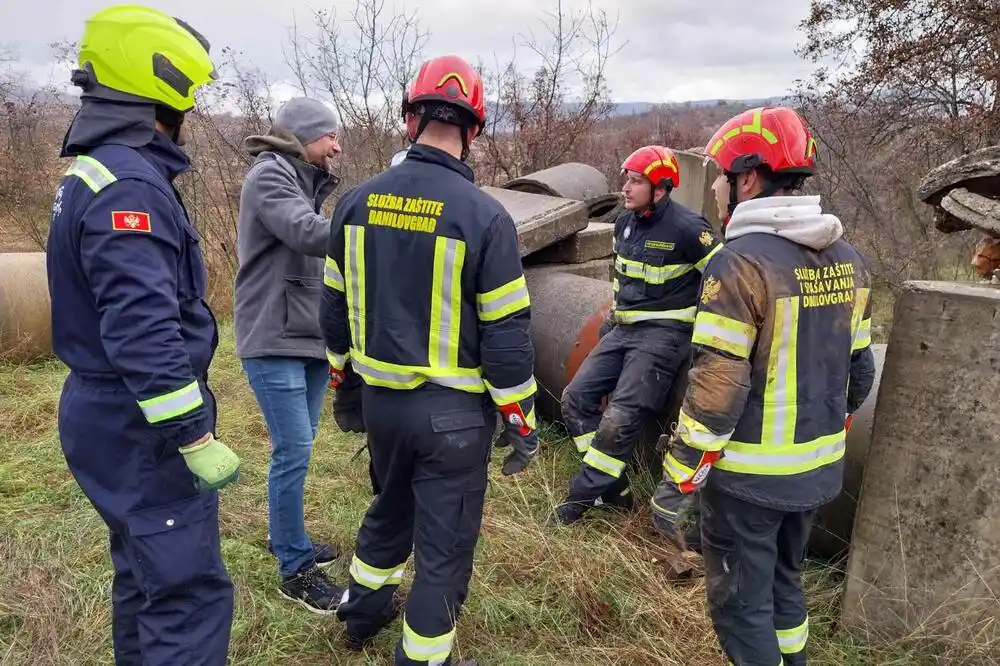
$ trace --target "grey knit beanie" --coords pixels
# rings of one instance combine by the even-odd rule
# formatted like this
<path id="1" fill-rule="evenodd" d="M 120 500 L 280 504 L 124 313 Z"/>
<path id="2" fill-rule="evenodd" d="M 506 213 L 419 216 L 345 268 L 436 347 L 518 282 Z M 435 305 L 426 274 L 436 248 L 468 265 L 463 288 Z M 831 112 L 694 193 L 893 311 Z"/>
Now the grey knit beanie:
<path id="1" fill-rule="evenodd" d="M 292 133 L 304 146 L 318 139 L 326 134 L 336 131 L 339 125 L 336 115 L 332 110 L 320 101 L 303 97 L 295 97 L 284 103 L 277 112 L 273 125 Z"/>

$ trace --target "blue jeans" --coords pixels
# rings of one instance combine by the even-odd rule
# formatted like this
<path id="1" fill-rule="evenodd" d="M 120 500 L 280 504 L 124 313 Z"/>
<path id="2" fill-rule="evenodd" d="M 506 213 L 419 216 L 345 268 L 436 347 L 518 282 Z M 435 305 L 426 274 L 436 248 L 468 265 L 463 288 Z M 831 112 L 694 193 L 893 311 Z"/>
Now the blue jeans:
<path id="1" fill-rule="evenodd" d="M 327 360 L 289 357 L 260 357 L 243 359 L 243 366 L 262 412 L 269 432 L 272 447 L 268 483 L 269 531 L 281 576 L 292 575 L 313 558 L 313 545 L 306 531 L 304 521 L 304 485 L 313 443 L 316 436 L 329 378 Z"/>

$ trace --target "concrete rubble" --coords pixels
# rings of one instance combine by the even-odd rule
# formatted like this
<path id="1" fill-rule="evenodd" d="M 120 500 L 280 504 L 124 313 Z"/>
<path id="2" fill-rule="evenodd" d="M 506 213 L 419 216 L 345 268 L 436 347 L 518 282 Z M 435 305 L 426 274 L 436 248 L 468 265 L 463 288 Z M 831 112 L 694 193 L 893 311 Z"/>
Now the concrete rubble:
<path id="1" fill-rule="evenodd" d="M 990 286 L 943 282 L 906 282 L 894 308 L 892 338 L 887 351 L 849 559 L 841 624 L 896 639 L 915 633 L 949 637 L 950 644 L 996 645 L 1000 608 L 995 595 L 1000 583 L 1000 502 L 995 501 L 1000 484 L 1000 466 L 996 462 L 1000 441 L 995 398 L 1000 392 L 1000 290 Z"/>

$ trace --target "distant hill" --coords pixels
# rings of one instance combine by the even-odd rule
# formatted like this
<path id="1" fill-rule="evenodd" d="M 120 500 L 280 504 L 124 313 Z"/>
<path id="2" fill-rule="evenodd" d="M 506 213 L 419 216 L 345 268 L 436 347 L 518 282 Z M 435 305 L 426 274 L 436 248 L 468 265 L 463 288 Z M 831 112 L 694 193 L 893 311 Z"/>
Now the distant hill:
<path id="1" fill-rule="evenodd" d="M 787 97 L 771 97 L 767 98 L 745 99 L 710 99 L 679 102 L 654 103 L 650 102 L 615 102 L 613 116 L 625 116 L 642 114 L 653 110 L 658 107 L 674 109 L 693 108 L 733 105 L 750 107 L 763 105 L 788 103 L 791 99 Z"/>

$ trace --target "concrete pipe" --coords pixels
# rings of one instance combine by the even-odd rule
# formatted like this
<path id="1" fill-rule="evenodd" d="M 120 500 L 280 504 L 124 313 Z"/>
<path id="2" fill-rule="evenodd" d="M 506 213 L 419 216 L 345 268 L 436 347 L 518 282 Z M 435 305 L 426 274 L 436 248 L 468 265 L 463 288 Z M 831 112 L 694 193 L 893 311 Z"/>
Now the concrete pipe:
<path id="1" fill-rule="evenodd" d="M 855 414 L 847 437 L 843 483 L 843 489 L 838 497 L 818 511 L 810 537 L 810 550 L 813 555 L 823 558 L 835 559 L 848 555 L 854 523 L 863 478 L 864 468 L 868 458 L 877 398 L 887 346 L 886 344 L 873 344 L 872 348 L 875 364 L 875 377 L 873 386 L 867 398 Z"/>
<path id="2" fill-rule="evenodd" d="M 539 389 L 536 404 L 541 415 L 553 421 L 562 421 L 560 402 L 563 391 L 599 340 L 599 329 L 610 308 L 612 300 L 612 286 L 610 282 L 550 270 L 525 268 L 525 276 L 532 303 L 531 336 L 535 351 L 535 374 Z M 688 362 L 684 361 L 668 397 L 665 408 L 658 419 L 646 429 L 636 450 L 636 464 L 657 474 L 660 467 L 660 457 L 654 446 L 660 434 L 669 430 L 678 413 L 686 384 Z"/>
<path id="3" fill-rule="evenodd" d="M 26 362 L 51 356 L 51 319 L 45 256 L 44 252 L 28 253 L 0 253 L 0 362 Z"/>
<path id="4" fill-rule="evenodd" d="M 604 174 L 592 166 L 580 163 L 569 162 L 529 174 L 512 180 L 503 185 L 503 189 L 508 189 L 584 201 L 600 196 L 609 194 L 609 184 Z"/>

